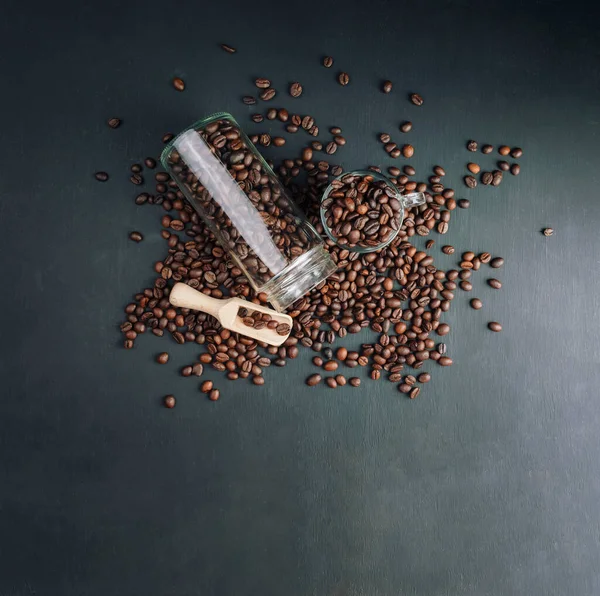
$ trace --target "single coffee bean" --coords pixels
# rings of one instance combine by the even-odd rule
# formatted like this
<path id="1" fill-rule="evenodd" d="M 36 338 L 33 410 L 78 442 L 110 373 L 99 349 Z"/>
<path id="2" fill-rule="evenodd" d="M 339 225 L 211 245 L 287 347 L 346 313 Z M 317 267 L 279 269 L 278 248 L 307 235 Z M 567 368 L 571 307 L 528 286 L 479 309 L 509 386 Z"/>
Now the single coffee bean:
<path id="1" fill-rule="evenodd" d="M 480 167 L 478 164 L 470 162 L 470 163 L 467 164 L 467 168 L 470 172 L 474 174 L 478 174 L 480 171 Z"/>
<path id="2" fill-rule="evenodd" d="M 478 148 L 478 144 L 477 142 L 473 140 L 469 140 L 467 144 L 467 149 L 472 152 L 476 152 Z"/>
<path id="3" fill-rule="evenodd" d="M 134 241 L 139 243 L 140 242 L 143 240 L 143 236 L 140 232 L 134 231 L 129 234 L 129 238 Z"/>
<path id="4" fill-rule="evenodd" d="M 202 393 L 208 394 L 213 388 L 213 382 L 209 380 L 206 380 L 201 384 L 200 389 Z"/>
<path id="5" fill-rule="evenodd" d="M 455 250 L 456 249 L 452 246 L 450 245 L 446 245 L 442 247 L 442 252 L 447 255 L 449 255 L 454 254 Z"/>
<path id="6" fill-rule="evenodd" d="M 280 147 L 284 145 L 286 141 L 285 138 L 281 137 L 273 137 L 272 140 L 273 145 L 277 147 Z"/>
<path id="7" fill-rule="evenodd" d="M 479 261 L 480 259 L 481 263 L 486 264 L 490 262 L 491 258 L 491 254 L 487 252 L 484 252 L 479 255 Z"/>
<path id="8" fill-rule="evenodd" d="M 444 356 L 443 356 L 439 358 L 438 363 L 439 365 L 444 366 L 451 366 L 453 363 L 452 359 L 448 357 Z"/>
<path id="9" fill-rule="evenodd" d="M 480 179 L 483 185 L 489 185 L 492 183 L 493 177 L 492 173 L 487 171 L 482 173 Z"/>
<path id="10" fill-rule="evenodd" d="M 339 374 L 334 377 L 338 386 L 345 386 L 347 381 L 346 382 L 346 378 L 341 374 Z"/>
<path id="11" fill-rule="evenodd" d="M 97 180 L 101 182 L 106 182 L 109 178 L 109 177 L 108 173 L 101 171 L 97 172 L 95 174 L 96 181 Z"/>
<path id="12" fill-rule="evenodd" d="M 335 388 L 337 387 L 337 383 L 334 377 L 327 377 L 326 379 L 326 383 L 329 388 Z"/>
<path id="13" fill-rule="evenodd" d="M 236 52 L 237 50 L 233 47 L 230 46 L 226 44 L 221 44 L 221 48 L 226 52 L 232 54 Z"/>
<path id="14" fill-rule="evenodd" d="M 478 310 L 482 308 L 483 306 L 483 304 L 481 300 L 477 298 L 474 298 L 470 300 L 470 305 L 473 309 Z"/>
<path id="15" fill-rule="evenodd" d="M 509 155 L 511 150 L 510 151 L 510 147 L 503 145 L 498 148 L 498 151 L 500 155 L 505 156 Z"/>
<path id="16" fill-rule="evenodd" d="M 254 105 L 256 104 L 256 100 L 254 97 L 250 96 L 244 96 L 242 99 L 243 103 L 246 105 Z"/>
<path id="17" fill-rule="evenodd" d="M 499 186 L 502 181 L 503 177 L 502 171 L 498 170 L 494 170 L 492 174 L 493 175 L 492 180 L 492 185 L 495 186 Z"/>
<path id="18" fill-rule="evenodd" d="M 436 241 L 432 240 L 433 239 L 427 241 L 425 247 L 427 248 L 425 249 L 430 249 L 434 246 L 435 242 Z"/>
<path id="19" fill-rule="evenodd" d="M 318 356 L 314 356 L 312 360 L 313 364 L 319 367 L 321 367 L 323 364 L 324 363 L 323 359 Z"/>
<path id="20" fill-rule="evenodd" d="M 486 154 L 490 154 L 493 150 L 493 146 L 488 144 L 486 144 L 482 146 L 482 153 Z"/>
<path id="21" fill-rule="evenodd" d="M 495 289 L 501 289 L 502 287 L 502 283 L 498 280 L 494 278 L 491 278 L 487 280 L 488 285 Z"/>
<path id="22" fill-rule="evenodd" d="M 460 199 L 457 201 L 457 205 L 462 209 L 466 209 L 470 207 L 470 200 L 466 199 Z"/>
<path id="23" fill-rule="evenodd" d="M 197 363 L 192 366 L 192 375 L 200 377 L 203 373 L 203 366 L 201 363 Z"/>
<path id="24" fill-rule="evenodd" d="M 512 157 L 516 159 L 520 158 L 523 154 L 523 150 L 517 146 L 510 151 L 511 158 Z"/>
<path id="25" fill-rule="evenodd" d="M 338 81 L 340 85 L 345 86 L 349 84 L 350 79 L 348 74 L 344 72 L 341 72 L 338 76 Z"/>
<path id="26" fill-rule="evenodd" d="M 488 327 L 491 331 L 495 332 L 499 332 L 502 331 L 502 326 L 500 323 L 496 322 L 490 322 L 489 324 L 488 322 Z"/>
<path id="27" fill-rule="evenodd" d="M 172 82 L 173 86 L 176 90 L 181 92 L 184 91 L 185 87 L 185 83 L 181 78 L 175 77 Z"/>
<path id="28" fill-rule="evenodd" d="M 412 122 L 408 121 L 404 121 L 399 127 L 401 132 L 406 133 L 410 132 L 411 131 L 413 126 Z"/>
<path id="29" fill-rule="evenodd" d="M 333 357 L 333 351 L 332 349 L 327 347 L 323 349 L 323 355 L 327 360 L 331 360 Z"/>
<path id="30" fill-rule="evenodd" d="M 303 88 L 301 84 L 297 82 L 293 82 L 290 86 L 289 91 L 290 95 L 295 98 L 299 97 L 302 93 L 303 92 Z"/>
<path id="31" fill-rule="evenodd" d="M 464 181 L 466 186 L 472 189 L 476 187 L 477 185 L 477 181 L 473 176 L 469 175 L 468 175 L 464 177 Z"/>
<path id="32" fill-rule="evenodd" d="M 168 362 L 169 358 L 169 354 L 167 352 L 163 352 L 157 355 L 156 359 L 157 363 L 161 364 L 165 364 Z"/>
<path id="33" fill-rule="evenodd" d="M 447 335 L 450 331 L 450 327 L 449 325 L 444 323 L 445 324 L 441 324 L 437 327 L 436 331 L 439 336 L 443 336 Z"/>
<path id="34" fill-rule="evenodd" d="M 264 101 L 269 101 L 275 97 L 276 93 L 275 89 L 271 88 L 269 88 L 262 91 L 259 95 L 260 99 Z"/>
<path id="35" fill-rule="evenodd" d="M 519 164 L 513 163 L 510 167 L 510 173 L 515 176 L 519 174 L 520 172 L 520 168 Z"/>
<path id="36" fill-rule="evenodd" d="M 214 388 L 209 392 L 208 396 L 211 401 L 216 401 L 218 400 L 220 396 L 220 392 L 218 389 Z"/>
<path id="37" fill-rule="evenodd" d="M 473 260 L 475 257 L 475 253 L 471 251 L 468 251 L 463 253 L 462 258 L 465 261 L 473 261 Z"/>
<path id="38" fill-rule="evenodd" d="M 468 281 L 462 280 L 459 285 L 462 290 L 465 291 L 471 291 L 473 287 L 471 283 Z"/>
<path id="39" fill-rule="evenodd" d="M 314 386 L 320 383 L 322 379 L 321 375 L 317 374 L 313 374 L 307 378 L 306 383 L 309 386 Z"/>
<path id="40" fill-rule="evenodd" d="M 417 378 L 418 381 L 423 384 L 428 382 L 431 380 L 431 376 L 429 373 L 423 372 L 425 373 L 421 373 Z"/>
<path id="41" fill-rule="evenodd" d="M 384 80 L 382 87 L 382 91 L 387 94 L 391 92 L 393 86 L 391 81 L 387 80 L 385 82 Z"/>
<path id="42" fill-rule="evenodd" d="M 551 228 L 544 228 L 543 231 L 544 236 L 548 237 L 553 235 L 554 234 L 554 230 Z"/>
<path id="43" fill-rule="evenodd" d="M 330 372 L 337 370 L 338 366 L 337 362 L 333 360 L 328 360 L 330 361 L 325 362 L 323 366 L 323 370 Z"/>
<path id="44" fill-rule="evenodd" d="M 414 154 L 414 148 L 412 145 L 406 144 L 402 146 L 402 154 L 405 158 L 409 158 L 413 156 Z"/>
<path id="45" fill-rule="evenodd" d="M 379 139 L 382 143 L 386 143 L 386 144 L 390 142 L 390 135 L 387 133 L 382 133 L 379 135 Z"/>
<path id="46" fill-rule="evenodd" d="M 144 161 L 145 166 L 150 169 L 154 169 L 155 168 L 157 164 L 155 159 L 150 157 L 146 157 Z"/>
<path id="47" fill-rule="evenodd" d="M 263 376 L 261 375 L 254 375 L 252 379 L 252 383 L 258 386 L 261 386 L 265 384 L 265 380 Z"/>
<path id="48" fill-rule="evenodd" d="M 110 118 L 107 122 L 108 126 L 113 129 L 115 129 L 119 127 L 121 123 L 121 120 L 118 118 Z"/>
<path id="49" fill-rule="evenodd" d="M 418 94 L 414 93 L 410 95 L 410 100 L 414 105 L 418 106 L 422 106 L 424 102 L 423 98 Z"/>
<path id="50" fill-rule="evenodd" d="M 335 153 L 337 150 L 338 145 L 333 141 L 327 144 L 325 149 L 326 153 L 330 155 Z"/>
<path id="51" fill-rule="evenodd" d="M 503 171 L 508 171 L 510 167 L 508 162 L 504 161 L 499 161 L 497 164 L 499 169 Z"/>
<path id="52" fill-rule="evenodd" d="M 263 78 L 256 78 L 255 83 L 256 87 L 262 89 L 266 89 L 270 87 L 271 83 L 269 79 Z"/>
<path id="53" fill-rule="evenodd" d="M 330 56 L 325 56 L 323 59 L 323 66 L 327 68 L 330 68 L 333 64 L 333 58 Z"/>
<path id="54" fill-rule="evenodd" d="M 349 380 L 349 384 L 353 387 L 359 387 L 361 383 L 361 379 L 357 377 L 351 377 Z"/>
<path id="55" fill-rule="evenodd" d="M 420 392 L 420 388 L 418 387 L 413 387 L 410 392 L 409 395 L 410 399 L 414 399 L 418 396 Z"/>
<path id="56" fill-rule="evenodd" d="M 340 361 L 345 361 L 348 355 L 348 350 L 343 347 L 339 347 L 336 353 L 336 358 Z"/>
<path id="57" fill-rule="evenodd" d="M 164 404 L 166 408 L 170 409 L 174 408 L 176 404 L 176 400 L 174 396 L 172 395 L 166 395 L 164 399 Z"/>
<path id="58" fill-rule="evenodd" d="M 491 260 L 489 264 L 492 268 L 499 268 L 503 266 L 504 264 L 504 259 L 501 257 L 496 257 Z"/>

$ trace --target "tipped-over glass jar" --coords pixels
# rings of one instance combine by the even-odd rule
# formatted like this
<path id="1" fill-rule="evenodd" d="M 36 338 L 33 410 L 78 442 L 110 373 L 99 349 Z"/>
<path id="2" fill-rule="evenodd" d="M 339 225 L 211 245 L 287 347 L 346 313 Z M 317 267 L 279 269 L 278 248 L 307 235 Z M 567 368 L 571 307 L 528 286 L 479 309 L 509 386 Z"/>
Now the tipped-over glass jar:
<path id="1" fill-rule="evenodd" d="M 342 248 L 361 253 L 377 251 L 388 245 L 397 235 L 403 223 L 405 211 L 427 202 L 424 193 L 401 194 L 397 187 L 386 177 L 374 171 L 364 170 L 343 173 L 332 181 L 323 194 L 320 208 L 321 222 L 325 232 L 333 242 Z"/>
<path id="2" fill-rule="evenodd" d="M 175 137 L 164 150 L 161 157 L 162 164 L 176 182 L 190 203 L 203 219 L 218 241 L 244 273 L 255 291 L 265 294 L 267 300 L 280 312 L 336 271 L 336 266 L 324 246 L 323 240 L 289 196 L 280 181 L 232 116 L 226 113 L 217 113 L 194 124 Z"/>

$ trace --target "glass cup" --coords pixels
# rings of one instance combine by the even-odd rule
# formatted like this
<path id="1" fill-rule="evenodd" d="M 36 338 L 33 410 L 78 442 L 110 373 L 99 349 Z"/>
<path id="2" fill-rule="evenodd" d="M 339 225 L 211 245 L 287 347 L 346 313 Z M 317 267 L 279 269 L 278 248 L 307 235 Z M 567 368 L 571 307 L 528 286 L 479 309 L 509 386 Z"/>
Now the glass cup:
<path id="1" fill-rule="evenodd" d="M 401 194 L 397 187 L 385 176 L 379 173 L 369 170 L 356 170 L 349 172 L 345 172 L 333 180 L 325 190 L 321 199 L 320 216 L 323 228 L 327 236 L 337 245 L 341 248 L 356 252 L 363 254 L 380 250 L 395 239 L 401 227 L 407 210 L 426 203 L 425 194 L 417 192 L 408 194 Z M 326 210 L 323 206 L 323 202 L 337 189 L 336 186 L 347 176 L 370 176 L 373 180 L 378 181 L 387 187 L 390 192 L 386 195 L 397 199 L 401 204 L 403 208 L 396 230 L 392 229 L 387 237 L 383 241 L 376 245 L 371 246 L 351 245 L 339 242 L 339 239 L 330 227 L 327 222 Z"/>

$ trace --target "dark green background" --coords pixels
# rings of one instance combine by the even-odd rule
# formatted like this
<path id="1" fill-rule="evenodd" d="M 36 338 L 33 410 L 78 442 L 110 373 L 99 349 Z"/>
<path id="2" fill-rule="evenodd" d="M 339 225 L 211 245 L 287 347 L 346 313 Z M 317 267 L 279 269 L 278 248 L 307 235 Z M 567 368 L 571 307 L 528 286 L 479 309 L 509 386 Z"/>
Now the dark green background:
<path id="1" fill-rule="evenodd" d="M 0 595 L 265 595 L 590 596 L 600 594 L 600 445 L 599 238 L 600 48 L 596 11 L 576 2 L 307 2 L 112 2 L 4 3 L 0 22 L 2 134 L 0 213 L 3 262 L 0 427 Z M 180 378 L 178 369 L 196 357 L 198 349 L 145 335 L 130 353 L 121 349 L 118 328 L 124 305 L 154 278 L 152 264 L 166 252 L 159 234 L 161 208 L 134 206 L 135 189 L 128 181 L 128 165 L 162 149 L 161 136 L 215 110 L 230 110 L 252 133 L 270 129 L 250 123 L 241 99 L 258 75 L 270 78 L 280 93 L 271 104 L 314 115 L 320 127 L 341 126 L 349 143 L 336 156 L 346 169 L 391 163 L 375 137 L 385 130 L 416 145 L 414 165 L 423 177 L 436 162 L 447 168 L 449 183 L 472 200 L 472 209 L 454 213 L 449 233 L 431 251 L 440 267 L 456 266 L 438 250 L 443 243 L 505 257 L 500 293 L 487 288 L 488 267 L 476 274 L 472 294 L 459 293 L 446 319 L 454 329 L 447 340 L 454 367 L 427 366 L 434 378 L 416 401 L 409 401 L 388 382 L 363 382 L 361 389 L 309 389 L 302 383 L 312 369 L 307 349 L 283 370 L 268 369 L 264 388 L 217 379 L 223 398 L 213 405 L 200 394 L 198 380 Z M 462 184 L 467 139 L 524 147 L 520 177 L 506 176 L 501 188 L 466 189 Z M 298 134 L 283 148 L 264 151 L 268 157 L 294 155 L 307 136 Z M 289 81 L 303 82 L 304 96 L 293 101 L 286 92 Z M 168 366 L 158 367 L 152 357 L 166 348 L 173 354 Z M 404 118 L 414 121 L 414 132 L 403 138 L 396 126 Z M 186 92 L 177 94 L 169 84 L 174 75 L 186 79 Z M 406 99 L 415 90 L 425 97 L 425 106 L 416 109 Z M 166 392 L 179 398 L 173 412 L 160 407 Z M 95 183 L 93 172 L 103 168 L 112 174 L 107 184 Z M 489 320 L 501 321 L 505 332 L 495 335 L 485 328 Z M 352 75 L 344 89 L 334 79 L 341 68 Z M 133 228 L 145 233 L 139 246 L 126 239 Z M 384 77 L 395 82 L 390 96 L 378 91 Z M 104 124 L 114 115 L 125 122 L 116 132 Z M 486 303 L 478 313 L 467 306 L 473 295 Z M 336 58 L 330 71 L 319 65 L 324 53 Z M 218 49 L 223 41 L 239 48 L 233 57 Z M 367 332 L 344 343 L 355 347 L 371 338 Z M 495 156 L 477 155 L 482 166 L 491 167 Z M 556 228 L 552 239 L 539 233 L 546 225 Z"/>

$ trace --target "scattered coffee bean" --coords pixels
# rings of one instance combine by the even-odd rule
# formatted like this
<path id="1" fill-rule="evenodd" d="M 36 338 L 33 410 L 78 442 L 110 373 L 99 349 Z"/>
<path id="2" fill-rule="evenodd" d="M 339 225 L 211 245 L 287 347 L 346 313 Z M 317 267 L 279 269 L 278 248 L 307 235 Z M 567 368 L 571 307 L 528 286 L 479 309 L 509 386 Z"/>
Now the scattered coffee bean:
<path id="1" fill-rule="evenodd" d="M 172 395 L 166 395 L 164 399 L 164 404 L 166 408 L 170 409 L 174 408 L 176 404 L 176 400 L 174 396 Z"/>
<path id="2" fill-rule="evenodd" d="M 510 173 L 515 176 L 519 174 L 520 172 L 520 168 L 519 164 L 513 163 L 510 167 Z"/>
<path id="3" fill-rule="evenodd" d="M 307 378 L 306 383 L 309 386 L 314 386 L 320 383 L 322 379 L 321 375 L 317 374 L 313 374 Z"/>
<path id="4" fill-rule="evenodd" d="M 502 327 L 500 323 L 496 322 L 490 322 L 489 324 L 488 322 L 488 327 L 490 330 L 494 332 L 498 332 L 502 331 Z"/>
<path id="5" fill-rule="evenodd" d="M 184 91 L 185 87 L 185 83 L 181 78 L 175 77 L 172 82 L 173 86 L 176 90 L 181 92 Z"/>
<path id="6" fill-rule="evenodd" d="M 503 266 L 504 264 L 504 259 L 501 257 L 497 257 L 492 259 L 489 263 L 489 265 L 493 268 L 499 268 Z"/>
<path id="7" fill-rule="evenodd" d="M 486 264 L 490 262 L 491 260 L 491 254 L 487 252 L 484 252 L 479 255 L 479 261 L 480 259 L 481 263 Z"/>
<path id="8" fill-rule="evenodd" d="M 385 82 L 384 80 L 382 87 L 382 91 L 387 94 L 391 92 L 393 86 L 391 81 L 387 80 Z"/>
<path id="9" fill-rule="evenodd" d="M 478 144 L 477 142 L 473 140 L 469 140 L 467 144 L 467 149 L 472 152 L 476 152 L 478 148 Z"/>
<path id="10" fill-rule="evenodd" d="M 290 86 L 289 90 L 289 94 L 293 97 L 295 98 L 299 97 L 302 93 L 303 92 L 303 88 L 301 84 L 297 82 L 293 82 Z"/>
<path id="11" fill-rule="evenodd" d="M 495 186 L 499 186 L 502 181 L 503 177 L 502 171 L 498 170 L 494 170 L 492 173 L 492 185 Z"/>
<path id="12" fill-rule="evenodd" d="M 418 396 L 420 392 L 420 388 L 418 387 L 413 387 L 410 392 L 409 395 L 410 399 L 414 399 Z"/>
<path id="13" fill-rule="evenodd" d="M 167 352 L 163 352 L 157 355 L 156 359 L 157 363 L 161 364 L 165 364 L 168 362 L 169 358 L 169 354 Z"/>
<path id="14" fill-rule="evenodd" d="M 266 89 L 270 87 L 272 82 L 268 79 L 264 78 L 256 78 L 255 83 L 256 87 L 260 89 Z"/>
<path id="15" fill-rule="evenodd" d="M 474 298 L 470 300 L 470 305 L 473 309 L 478 310 L 482 308 L 483 306 L 483 304 L 481 300 L 477 298 Z"/>
<path id="16" fill-rule="evenodd" d="M 465 291 L 471 291 L 473 287 L 471 283 L 468 281 L 464 280 L 462 281 L 461 281 L 459 285 L 462 290 Z"/>
<path id="17" fill-rule="evenodd" d="M 330 372 L 337 370 L 338 366 L 338 363 L 334 360 L 330 360 L 326 362 L 325 362 L 323 366 L 323 370 Z"/>
<path id="18" fill-rule="evenodd" d="M 410 95 L 410 100 L 414 105 L 418 106 L 422 106 L 424 102 L 423 98 L 418 94 L 414 93 Z"/>
<path id="19" fill-rule="evenodd" d="M 512 156 L 514 159 L 518 159 L 519 158 L 523 155 L 523 150 L 517 146 L 510 151 L 511 158 Z"/>
<path id="20" fill-rule="evenodd" d="M 491 278 L 487 280 L 488 285 L 495 289 L 501 289 L 502 287 L 502 283 L 498 280 L 494 278 Z"/>
<path id="21" fill-rule="evenodd" d="M 336 353 L 336 358 L 341 362 L 345 361 L 348 355 L 348 350 L 343 347 L 339 347 Z"/>
<path id="22" fill-rule="evenodd" d="M 210 400 L 212 401 L 216 401 L 218 400 L 220 396 L 220 392 L 218 389 L 214 388 L 208 393 L 208 395 Z"/>
<path id="23" fill-rule="evenodd" d="M 487 171 L 482 173 L 480 179 L 483 185 L 489 185 L 492 183 L 493 177 L 492 173 Z"/>
<path id="24" fill-rule="evenodd" d="M 450 245 L 446 245 L 442 247 L 442 252 L 447 255 L 449 255 L 454 254 L 455 250 L 456 249 L 452 246 Z"/>
<path id="25" fill-rule="evenodd" d="M 425 247 L 427 248 L 425 249 L 430 249 L 434 246 L 435 242 L 435 241 L 431 239 L 427 241 Z"/>
<path id="26" fill-rule="evenodd" d="M 338 81 L 340 85 L 345 86 L 349 84 L 350 78 L 348 74 L 344 72 L 341 72 L 338 76 Z"/>
<path id="27" fill-rule="evenodd" d="M 346 382 L 346 378 L 341 374 L 339 374 L 335 376 L 335 380 L 338 386 L 345 386 L 347 381 Z"/>
<path id="28" fill-rule="evenodd" d="M 470 172 L 474 174 L 478 174 L 480 171 L 480 167 L 478 164 L 470 162 L 470 163 L 467 164 L 467 168 Z"/>
<path id="29" fill-rule="evenodd" d="M 469 175 L 468 175 L 464 177 L 464 179 L 465 185 L 471 189 L 475 188 L 477 185 L 477 181 L 473 176 Z"/>
<path id="30" fill-rule="evenodd" d="M 333 64 L 333 58 L 330 56 L 325 56 L 323 59 L 323 66 L 327 68 L 330 68 Z"/>
<path id="31" fill-rule="evenodd" d="M 274 98 L 276 94 L 276 90 L 272 88 L 268 88 L 263 91 L 259 94 L 260 99 L 264 101 L 269 101 Z"/>
<path id="32" fill-rule="evenodd" d="M 226 44 L 221 44 L 221 48 L 226 52 L 232 54 L 236 52 L 237 50 L 233 47 L 230 46 Z"/>
<path id="33" fill-rule="evenodd" d="M 327 377 L 326 379 L 326 383 L 329 388 L 337 388 L 337 383 L 334 377 Z"/>
<path id="34" fill-rule="evenodd" d="M 510 153 L 510 147 L 503 145 L 504 146 L 500 146 L 498 149 L 499 154 L 503 156 L 508 156 Z"/>
<path id="35" fill-rule="evenodd" d="M 431 380 L 431 376 L 429 373 L 423 372 L 425 373 L 421 373 L 417 378 L 417 379 L 420 383 L 424 384 L 430 381 Z"/>
<path id="36" fill-rule="evenodd" d="M 252 382 L 254 385 L 261 386 L 265 384 L 265 380 L 263 376 L 261 375 L 256 375 L 252 377 Z"/>
<path id="37" fill-rule="evenodd" d="M 554 234 L 554 230 L 551 228 L 544 228 L 543 231 L 544 236 L 548 237 L 553 235 Z"/>
<path id="38" fill-rule="evenodd" d="M 254 105 L 256 104 L 256 100 L 254 97 L 250 96 L 244 96 L 242 99 L 243 103 L 246 105 Z"/>
<path id="39" fill-rule="evenodd" d="M 361 379 L 357 377 L 351 377 L 349 380 L 349 384 L 353 387 L 359 387 L 361 383 Z"/>
<path id="40" fill-rule="evenodd" d="M 460 199 L 457 201 L 457 205 L 462 209 L 466 209 L 470 207 L 470 200 L 466 199 Z"/>
<path id="41" fill-rule="evenodd" d="M 118 128 L 121 124 L 121 120 L 118 118 L 110 118 L 107 122 L 107 123 L 110 128 L 114 129 Z"/>
<path id="42" fill-rule="evenodd" d="M 497 164 L 499 169 L 503 171 L 508 171 L 510 167 L 508 162 L 504 161 L 499 161 Z"/>
<path id="43" fill-rule="evenodd" d="M 402 148 L 402 154 L 405 158 L 409 158 L 413 156 L 415 151 L 413 146 L 408 144 L 404 144 Z"/>
<path id="44" fill-rule="evenodd" d="M 410 132 L 411 131 L 413 126 L 412 122 L 408 121 L 406 121 L 401 124 L 399 128 L 401 132 L 406 133 Z"/>
<path id="45" fill-rule="evenodd" d="M 109 177 L 108 173 L 101 171 L 100 172 L 96 172 L 95 175 L 96 180 L 97 180 L 101 182 L 106 182 L 109 178 Z"/>
<path id="46" fill-rule="evenodd" d="M 145 166 L 150 169 L 154 169 L 155 168 L 157 164 L 155 159 L 150 157 L 146 157 L 144 161 Z"/>
<path id="47" fill-rule="evenodd" d="M 139 243 L 140 242 L 143 240 L 143 236 L 140 232 L 134 231 L 129 234 L 129 238 L 134 241 Z"/>
<path id="48" fill-rule="evenodd" d="M 482 146 L 482 153 L 486 154 L 490 154 L 493 150 L 493 146 L 488 144 L 486 144 Z"/>

